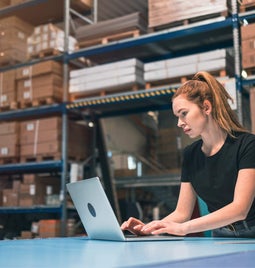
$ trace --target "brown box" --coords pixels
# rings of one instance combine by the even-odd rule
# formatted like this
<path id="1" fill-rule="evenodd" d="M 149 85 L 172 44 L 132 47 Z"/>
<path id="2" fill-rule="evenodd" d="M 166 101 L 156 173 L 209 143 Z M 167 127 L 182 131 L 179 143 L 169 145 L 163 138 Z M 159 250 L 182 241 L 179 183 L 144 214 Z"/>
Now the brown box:
<path id="1" fill-rule="evenodd" d="M 8 70 L 10 71 L 0 72 L 0 83 L 1 95 L 2 95 L 7 92 L 15 92 L 15 84 L 16 74 L 15 70 Z"/>
<path id="2" fill-rule="evenodd" d="M 244 40 L 251 39 L 255 38 L 255 23 L 251 23 L 253 24 L 249 24 L 245 26 L 242 26 L 241 29 L 241 35 L 242 41 Z"/>
<path id="3" fill-rule="evenodd" d="M 39 236 L 43 238 L 51 237 L 55 237 L 60 236 L 60 220 L 40 220 L 39 223 Z"/>
<path id="4" fill-rule="evenodd" d="M 23 51 L 19 49 L 11 49 L 13 48 L 5 50 L 0 51 L 0 64 L 13 64 L 19 62 L 23 62 L 27 60 L 27 57 L 26 52 Z"/>
<path id="5" fill-rule="evenodd" d="M 62 121 L 60 117 L 50 117 L 45 119 L 33 120 L 25 121 L 20 123 L 20 128 L 21 136 L 27 133 L 28 132 L 44 131 L 48 130 L 57 129 L 61 128 L 62 124 Z"/>
<path id="6" fill-rule="evenodd" d="M 17 122 L 10 122 L 6 123 L 0 123 L 0 136 L 10 134 L 18 134 L 19 132 L 19 123 Z"/>
<path id="7" fill-rule="evenodd" d="M 10 0 L 1 0 L 0 3 L 0 8 L 6 7 L 6 6 L 10 5 Z"/>
<path id="8" fill-rule="evenodd" d="M 2 135 L 0 138 L 0 158 L 4 158 L 17 157 L 19 156 L 18 136 L 18 134 L 10 134 L 8 135 Z"/>
<path id="9" fill-rule="evenodd" d="M 254 67 L 255 65 L 255 52 L 251 53 L 246 53 L 242 55 L 242 66 L 244 69 Z"/>
<path id="10" fill-rule="evenodd" d="M 12 190 L 16 192 L 20 192 L 20 188 L 21 182 L 20 180 L 14 180 L 12 184 Z"/>
<path id="11" fill-rule="evenodd" d="M 34 199 L 35 201 L 35 197 L 34 195 L 26 194 L 20 194 L 19 197 L 19 206 L 22 207 L 30 207 L 35 205 Z"/>
<path id="12" fill-rule="evenodd" d="M 27 0 L 10 0 L 11 5 L 15 5 L 23 3 L 29 1 Z"/>
<path id="13" fill-rule="evenodd" d="M 28 67 L 23 67 L 16 69 L 16 78 L 18 79 L 22 79 L 34 77 L 39 75 L 52 73 L 57 74 L 60 76 L 62 76 L 63 70 L 62 64 L 58 62 L 54 61 L 46 61 L 44 62 L 38 63 L 30 66 Z"/>
<path id="14" fill-rule="evenodd" d="M 28 23 L 16 16 L 10 16 L 8 17 L 7 17 L 0 19 L 0 29 L 3 30 L 13 28 L 15 28 L 27 34 L 27 35 L 31 35 L 33 31 L 34 27 L 30 24 Z"/>
<path id="15" fill-rule="evenodd" d="M 0 44 L 0 50 L 5 50 L 9 48 L 21 49 L 25 52 L 27 49 L 27 39 L 29 36 L 27 33 L 20 30 L 14 27 L 11 28 L 1 29 Z"/>
<path id="16" fill-rule="evenodd" d="M 37 76 L 31 79 L 18 80 L 17 85 L 17 101 L 22 103 L 28 101 L 34 101 L 38 100 L 40 101 L 50 99 L 54 101 L 62 101 L 63 95 L 63 91 L 62 87 L 63 85 L 63 81 L 61 77 L 57 75 L 53 74 L 45 74 L 47 75 L 43 75 Z"/>
<path id="17" fill-rule="evenodd" d="M 50 187 L 51 189 L 51 193 L 49 194 L 59 194 L 60 190 L 60 180 L 58 177 L 48 176 L 40 176 L 33 174 L 24 174 L 23 177 L 23 184 L 24 190 L 24 194 L 26 190 L 26 193 L 34 196 L 34 200 L 33 201 L 35 205 L 41 205 L 45 204 L 46 200 L 46 195 L 50 193 L 47 193 L 47 188 Z"/>
<path id="18" fill-rule="evenodd" d="M 3 192 L 3 206 L 11 207 L 14 206 L 18 206 L 18 200 L 19 194 L 11 189 L 4 189 Z"/>
<path id="19" fill-rule="evenodd" d="M 6 107 L 13 108 L 11 107 L 15 108 L 17 107 L 16 96 L 16 92 L 12 91 L 8 92 L 6 92 L 0 95 L 0 106 L 1 108 Z"/>
<path id="20" fill-rule="evenodd" d="M 255 37 L 250 39 L 244 40 L 242 42 L 242 54 L 248 53 L 255 52 Z"/>
<path id="21" fill-rule="evenodd" d="M 250 89 L 250 107 L 251 123 L 251 130 L 254 135 L 255 133 L 255 88 L 251 88 L 253 89 Z"/>
<path id="22" fill-rule="evenodd" d="M 21 231 L 21 239 L 29 239 L 33 238 L 33 233 L 30 231 Z"/>

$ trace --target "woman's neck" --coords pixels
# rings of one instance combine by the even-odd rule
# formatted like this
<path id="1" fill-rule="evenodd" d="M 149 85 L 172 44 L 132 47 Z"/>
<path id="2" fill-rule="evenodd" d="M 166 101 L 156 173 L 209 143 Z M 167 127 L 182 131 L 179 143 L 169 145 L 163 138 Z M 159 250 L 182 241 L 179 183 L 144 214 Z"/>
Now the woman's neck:
<path id="1" fill-rule="evenodd" d="M 224 144 L 227 137 L 227 133 L 221 129 L 219 127 L 219 129 L 212 131 L 208 132 L 207 135 L 200 136 L 202 137 L 202 139 L 203 143 L 201 149 L 206 156 L 211 156 L 215 154 L 221 149 Z"/>

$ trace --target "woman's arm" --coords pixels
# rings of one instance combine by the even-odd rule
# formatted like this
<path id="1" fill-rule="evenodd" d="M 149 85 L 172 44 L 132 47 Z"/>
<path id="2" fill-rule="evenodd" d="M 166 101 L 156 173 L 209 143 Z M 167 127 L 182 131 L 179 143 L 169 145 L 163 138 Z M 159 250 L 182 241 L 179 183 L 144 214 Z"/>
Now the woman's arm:
<path id="1" fill-rule="evenodd" d="M 184 222 L 190 219 L 193 212 L 196 200 L 196 195 L 190 183 L 181 183 L 180 191 L 177 206 L 174 212 L 173 212 L 163 219 L 162 221 L 177 222 L 179 223 Z M 122 230 L 127 230 L 135 234 L 140 235 L 145 235 L 150 233 L 142 231 L 142 230 L 145 225 L 145 224 L 139 220 L 135 218 L 131 217 L 127 221 L 123 222 L 121 226 Z"/>
<path id="2" fill-rule="evenodd" d="M 194 233 L 201 232 L 214 229 L 225 226 L 234 222 L 245 219 L 250 209 L 255 196 L 255 169 L 243 169 L 239 171 L 233 201 L 229 204 L 218 210 L 205 216 L 201 217 L 181 223 L 176 223 L 179 217 L 174 217 L 170 215 L 161 221 L 155 221 L 148 224 L 144 226 L 141 230 L 142 232 L 149 233 L 157 234 L 164 233 L 168 233 L 178 235 L 185 235 L 189 233 Z M 180 211 L 185 210 L 183 207 Z M 185 218 L 179 218 L 182 220 Z"/>

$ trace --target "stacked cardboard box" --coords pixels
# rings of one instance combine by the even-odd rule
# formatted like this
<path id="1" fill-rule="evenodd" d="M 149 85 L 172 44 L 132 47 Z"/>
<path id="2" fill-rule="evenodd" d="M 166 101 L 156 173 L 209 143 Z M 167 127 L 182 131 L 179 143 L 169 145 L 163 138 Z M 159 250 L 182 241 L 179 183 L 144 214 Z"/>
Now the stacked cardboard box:
<path id="1" fill-rule="evenodd" d="M 244 69 L 255 67 L 255 23 L 252 23 L 241 27 L 242 48 L 242 65 Z"/>
<path id="2" fill-rule="evenodd" d="M 108 91 L 130 89 L 135 85 L 142 86 L 144 85 L 143 72 L 143 63 L 137 59 L 127 59 L 129 60 L 118 61 L 120 62 L 109 63 L 73 71 L 70 72 L 70 79 L 69 92 L 72 93 L 78 92 L 87 93 L 93 93 L 104 90 Z"/>
<path id="3" fill-rule="evenodd" d="M 21 4 L 30 0 L 10 0 L 10 4 L 13 5 Z"/>
<path id="4" fill-rule="evenodd" d="M 16 108 L 17 105 L 16 100 L 16 87 L 15 83 L 16 75 L 15 70 L 8 70 L 10 71 L 1 72 L 0 75 L 0 107 L 1 109 Z"/>
<path id="5" fill-rule="evenodd" d="M 27 41 L 28 43 L 28 53 L 29 57 L 39 56 L 41 52 L 43 55 L 48 53 L 63 52 L 64 50 L 64 39 L 65 35 L 64 31 L 59 28 L 53 24 L 49 23 L 50 24 L 41 25 L 34 28 L 34 30 L 33 34 L 29 37 Z M 69 52 L 71 52 L 75 50 L 76 44 L 76 39 L 70 36 L 69 37 Z"/>
<path id="6" fill-rule="evenodd" d="M 24 207 L 38 205 L 45 205 L 46 203 L 46 198 L 49 193 L 48 192 L 48 188 L 51 188 L 51 193 L 49 194 L 59 194 L 60 190 L 60 182 L 59 178 L 50 176 L 46 177 L 43 176 L 41 177 L 37 175 L 33 174 L 26 174 L 23 176 L 23 180 L 20 185 L 19 196 L 19 206 Z"/>
<path id="7" fill-rule="evenodd" d="M 27 57 L 27 39 L 31 34 L 33 30 L 32 26 L 26 22 L 15 16 L 9 16 L 11 17 L 2 18 L 0 21 L 0 30 L 1 34 L 0 39 L 0 64 L 7 64 L 26 61 Z"/>
<path id="8" fill-rule="evenodd" d="M 252 133 L 254 133 L 255 135 L 255 88 L 251 88 L 253 89 L 250 89 L 250 106 L 251 122 L 251 129 Z"/>
<path id="9" fill-rule="evenodd" d="M 49 194 L 52 194 L 59 195 L 60 189 L 60 182 L 59 178 L 50 176 L 40 176 L 33 174 L 25 174 L 22 180 L 14 180 L 11 188 L 3 189 L 2 194 L 2 205 L 8 207 L 12 206 L 27 207 L 41 205 L 46 205 L 46 199 Z M 52 191 L 49 193 L 49 187 Z"/>
<path id="10" fill-rule="evenodd" d="M 167 169 L 171 170 L 175 170 L 180 168 L 181 159 L 180 156 L 181 149 L 180 134 L 180 130 L 176 127 L 177 128 L 172 128 L 160 129 L 159 132 L 157 140 L 156 153 L 157 159 L 159 163 Z"/>
<path id="11" fill-rule="evenodd" d="M 17 122 L 10 122 L 6 123 L 1 123 L 0 126 L 0 160 L 5 163 L 5 160 L 14 160 L 18 158 L 19 154 L 19 123 Z"/>
<path id="12" fill-rule="evenodd" d="M 19 68 L 16 71 L 17 98 L 17 101 L 21 106 L 34 101 L 39 101 L 39 104 L 47 101 L 56 102 L 62 101 L 63 90 L 62 67 L 61 63 L 53 61 L 47 61 L 28 66 Z"/>
<path id="13" fill-rule="evenodd" d="M 54 219 L 50 220 L 46 219 L 48 220 L 40 220 L 39 223 L 39 237 L 44 238 L 52 237 L 56 237 L 60 236 L 60 220 L 56 220 Z"/>
<path id="14" fill-rule="evenodd" d="M 227 5 L 226 1 L 218 0 L 211 1 L 211 0 L 202 1 L 198 0 L 193 1 L 177 0 L 149 0 L 148 12 L 149 16 L 149 27 L 154 28 L 166 25 L 174 22 L 183 21 L 188 19 L 192 19 L 200 17 L 202 18 L 205 17 L 217 15 L 222 13 L 226 13 L 227 9 Z"/>
<path id="15" fill-rule="evenodd" d="M 10 0 L 1 0 L 0 3 L 0 8 L 6 7 L 6 6 L 10 5 Z"/>
<path id="16" fill-rule="evenodd" d="M 62 121 L 61 117 L 55 116 L 36 120 L 32 120 L 21 122 L 20 129 L 20 149 L 21 161 L 37 160 L 58 159 L 61 157 L 62 143 Z M 89 129 L 82 125 L 73 122 L 69 122 L 69 127 L 72 131 L 69 136 L 68 145 L 69 148 L 68 153 L 69 158 L 77 160 L 83 160 L 87 158 L 89 154 L 88 142 L 90 138 Z"/>
<path id="17" fill-rule="evenodd" d="M 233 61 L 232 50 L 220 49 L 218 50 L 181 57 L 165 60 L 148 63 L 144 65 L 144 78 L 146 82 L 162 81 L 175 78 L 188 76 L 192 76 L 197 72 L 201 70 L 211 72 L 219 72 L 224 70 L 230 75 L 234 74 L 233 65 Z"/>

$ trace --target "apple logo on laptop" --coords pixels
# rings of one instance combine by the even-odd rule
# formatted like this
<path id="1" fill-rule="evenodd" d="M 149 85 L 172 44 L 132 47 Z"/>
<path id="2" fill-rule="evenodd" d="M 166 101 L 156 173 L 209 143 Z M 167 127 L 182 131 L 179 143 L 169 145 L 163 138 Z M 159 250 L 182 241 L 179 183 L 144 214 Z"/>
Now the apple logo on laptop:
<path id="1" fill-rule="evenodd" d="M 87 206 L 90 213 L 93 217 L 96 217 L 96 212 L 94 208 L 91 203 L 88 203 Z"/>

